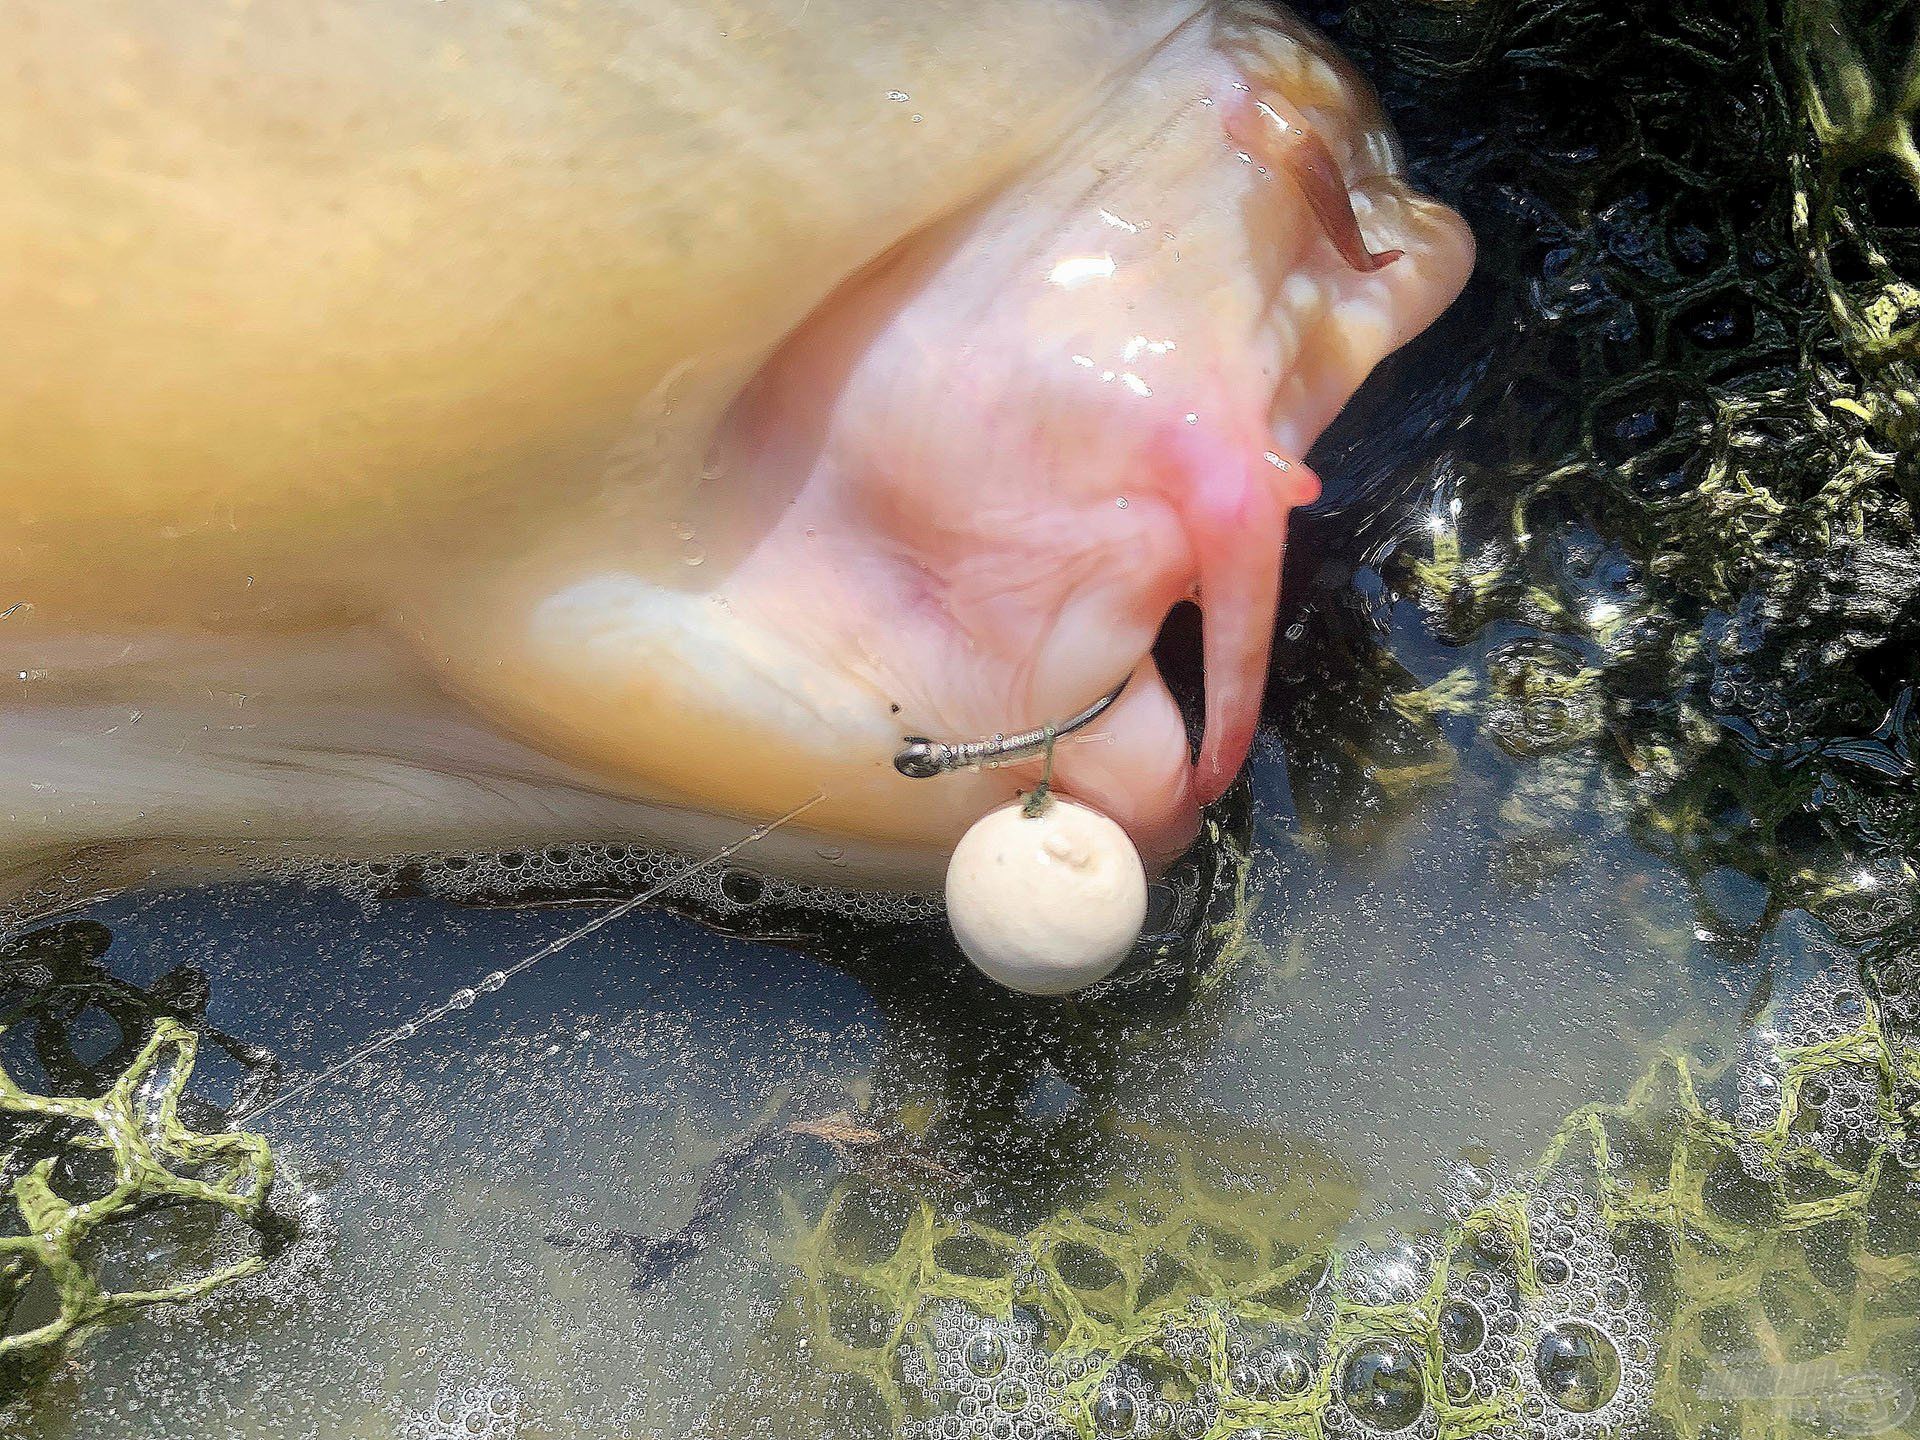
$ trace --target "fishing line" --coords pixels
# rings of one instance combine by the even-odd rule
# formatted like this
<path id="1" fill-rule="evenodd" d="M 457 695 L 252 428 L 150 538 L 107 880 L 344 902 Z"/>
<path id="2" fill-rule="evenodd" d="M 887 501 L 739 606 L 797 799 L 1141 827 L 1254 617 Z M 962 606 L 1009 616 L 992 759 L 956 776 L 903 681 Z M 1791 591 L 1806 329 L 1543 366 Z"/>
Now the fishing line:
<path id="1" fill-rule="evenodd" d="M 758 827 L 705 858 L 691 863 L 645 890 L 626 899 L 577 928 L 553 940 L 504 969 L 491 972 L 473 986 L 456 991 L 442 1003 L 422 1013 L 417 1019 L 396 1026 L 363 1048 L 283 1094 L 251 1110 L 242 1111 L 229 1118 L 232 1125 L 249 1122 L 287 1102 L 303 1096 L 355 1066 L 406 1039 L 455 1010 L 468 1009 L 480 993 L 494 992 L 541 960 L 559 952 L 669 890 L 719 864 L 806 812 L 826 798 L 823 790 L 772 821 Z"/>

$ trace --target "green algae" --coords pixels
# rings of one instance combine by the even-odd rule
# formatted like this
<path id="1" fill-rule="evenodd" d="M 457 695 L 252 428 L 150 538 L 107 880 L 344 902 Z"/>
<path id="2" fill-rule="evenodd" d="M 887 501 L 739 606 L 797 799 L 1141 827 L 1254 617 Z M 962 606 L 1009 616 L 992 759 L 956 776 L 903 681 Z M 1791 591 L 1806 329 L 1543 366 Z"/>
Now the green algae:
<path id="1" fill-rule="evenodd" d="M 284 1239 L 284 1223 L 269 1208 L 275 1160 L 265 1138 L 241 1130 L 197 1130 L 180 1112 L 202 1041 L 198 1028 L 166 1010 L 194 1010 L 191 980 L 145 992 L 109 976 L 98 962 L 100 927 L 83 924 L 50 927 L 11 945 L 0 958 L 0 974 L 13 1001 L 0 1016 L 0 1032 L 30 1028 L 39 1069 L 67 1093 L 38 1093 L 0 1065 L 0 1204 L 8 1215 L 0 1246 L 0 1399 L 47 1373 L 92 1331 L 152 1307 L 185 1304 L 265 1269 Z M 115 1247 L 127 1245 L 150 1217 L 185 1213 L 205 1224 L 223 1213 L 246 1227 L 246 1253 L 193 1267 L 180 1257 L 146 1285 L 115 1285 L 108 1270 Z M 72 1032 L 88 1008 L 113 1025 L 118 1043 L 89 1064 L 76 1051 Z M 264 1059 L 216 1033 L 217 1041 L 259 1067 Z"/>
<path id="2" fill-rule="evenodd" d="M 1834 1398 L 1835 1385 L 1786 1405 L 1762 1384 L 1810 1334 L 1825 1366 L 1885 1409 L 1913 1393 L 1896 1357 L 1920 1343 L 1920 1194 L 1890 1154 L 1920 1123 L 1893 1098 L 1920 1079 L 1920 1046 L 1890 1041 L 1869 1005 L 1850 1029 L 1777 1051 L 1778 1105 L 1743 1123 L 1702 1092 L 1698 1064 L 1679 1054 L 1662 1057 L 1620 1102 L 1581 1108 L 1558 1129 L 1532 1173 L 1505 1184 L 1466 1168 L 1453 1225 L 1387 1265 L 1336 1242 L 1358 1194 L 1330 1157 L 1292 1141 L 1198 1124 L 1169 1128 L 1114 1122 L 1119 1153 L 1095 1191 L 1017 1229 L 980 1220 L 924 1188 L 865 1175 L 840 1181 L 813 1211 L 790 1197 L 786 1209 L 797 1288 L 764 1365 L 801 1353 L 856 1385 L 906 1434 L 991 1433 L 994 1420 L 1067 1434 L 1301 1435 L 1348 1434 L 1365 1401 L 1353 1397 L 1351 1360 L 1365 1347 L 1404 1345 L 1420 1414 L 1436 1435 L 1622 1433 L 1656 1415 L 1684 1435 L 1716 1434 L 1697 1398 L 1712 1375 L 1750 1420 L 1732 1433 L 1779 1435 Z M 1872 1078 L 1871 1134 L 1856 1159 L 1837 1158 L 1809 1137 L 1810 1094 L 1842 1073 Z M 1604 1395 L 1554 1392 L 1536 1353 L 1575 1325 L 1592 1328 L 1617 1368 L 1592 1372 Z M 1000 1375 L 1012 1346 L 1028 1352 L 1015 1405 L 953 1410 L 968 1392 L 960 1365 Z M 1721 1353 L 1732 1315 L 1742 1335 L 1775 1335 L 1775 1370 L 1746 1375 Z M 1280 1336 L 1287 1368 L 1248 1361 L 1262 1336 Z M 1142 1414 L 1163 1406 L 1168 1430 L 1136 1429 Z M 1564 1423 L 1590 1413 L 1607 1430 L 1585 1433 Z M 967 1418 L 964 1432 L 938 1429 L 943 1414 Z M 1461 1345 L 1463 1314 L 1481 1331 Z"/>

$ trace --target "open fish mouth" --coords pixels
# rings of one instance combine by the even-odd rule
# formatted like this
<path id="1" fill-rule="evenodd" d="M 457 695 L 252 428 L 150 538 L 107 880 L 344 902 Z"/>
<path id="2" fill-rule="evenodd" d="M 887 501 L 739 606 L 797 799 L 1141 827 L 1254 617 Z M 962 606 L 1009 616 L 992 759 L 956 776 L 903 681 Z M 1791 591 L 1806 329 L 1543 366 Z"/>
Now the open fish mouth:
<path id="1" fill-rule="evenodd" d="M 1465 282 L 1473 245 L 1458 217 L 1410 189 L 1363 87 L 1270 26 L 1231 37 L 1200 28 L 1155 55 L 1154 106 L 1109 105 L 1030 174 L 901 243 L 823 302 L 731 403 L 707 449 L 716 470 L 742 491 L 769 497 L 770 522 L 733 537 L 708 589 L 667 586 L 632 572 L 610 548 L 553 586 L 505 670 L 461 672 L 493 710 L 646 790 L 743 816 L 820 789 L 829 797 L 807 823 L 921 858 L 921 884 L 969 822 L 1037 777 L 1038 735 L 996 754 L 997 737 L 1078 717 L 1102 695 L 1115 698 L 1055 747 L 1054 785 L 1116 818 L 1155 865 L 1176 856 L 1243 764 L 1259 722 L 1290 510 L 1319 494 L 1302 454 L 1378 361 L 1427 325 Z M 1197 750 L 1150 653 L 1169 611 L 1191 600 L 1201 612 L 1202 727 Z M 948 744 L 934 784 L 911 784 L 892 763 L 908 736 Z M 469 632 L 437 649 L 503 648 Z"/>

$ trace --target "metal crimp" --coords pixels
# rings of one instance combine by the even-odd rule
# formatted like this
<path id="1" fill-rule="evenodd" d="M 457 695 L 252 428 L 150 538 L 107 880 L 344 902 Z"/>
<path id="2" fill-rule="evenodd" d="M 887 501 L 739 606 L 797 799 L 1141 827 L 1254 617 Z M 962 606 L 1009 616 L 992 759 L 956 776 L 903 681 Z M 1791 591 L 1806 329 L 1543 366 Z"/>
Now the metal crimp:
<path id="1" fill-rule="evenodd" d="M 927 779 L 962 769 L 1004 765 L 1027 760 L 1045 753 L 1053 742 L 1092 723 L 1117 700 L 1133 676 L 1131 671 L 1116 686 L 1073 717 L 1059 723 L 973 741 L 945 742 L 922 736 L 903 736 L 903 745 L 893 758 L 894 769 L 908 778 Z"/>

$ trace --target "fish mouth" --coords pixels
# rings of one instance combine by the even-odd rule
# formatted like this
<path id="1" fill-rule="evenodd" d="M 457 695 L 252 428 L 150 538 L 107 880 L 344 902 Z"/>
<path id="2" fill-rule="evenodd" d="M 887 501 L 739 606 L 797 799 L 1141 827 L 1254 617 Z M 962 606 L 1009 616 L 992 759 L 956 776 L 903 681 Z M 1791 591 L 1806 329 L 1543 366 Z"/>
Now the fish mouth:
<path id="1" fill-rule="evenodd" d="M 1355 93 L 1308 51 L 1268 54 L 1275 32 L 1262 31 L 1237 53 L 1190 46 L 1146 115 L 1120 107 L 1039 172 L 909 238 L 827 297 L 730 401 L 710 437 L 729 482 L 690 523 L 708 547 L 699 590 L 640 572 L 615 538 L 590 537 L 507 612 L 525 618 L 524 662 L 480 674 L 498 710 L 626 789 L 701 810 L 761 821 L 821 791 L 808 831 L 903 856 L 889 878 L 930 888 L 953 844 L 979 816 L 1039 781 L 1042 759 L 993 755 L 911 776 L 894 763 L 911 736 L 962 747 L 1072 719 L 1118 688 L 1111 705 L 1053 745 L 1052 784 L 1121 823 L 1155 870 L 1179 856 L 1245 764 L 1261 720 L 1290 512 L 1320 490 L 1303 454 L 1381 358 L 1429 324 L 1464 284 L 1473 246 L 1458 217 L 1409 190 L 1379 132 L 1339 108 Z M 470 648 L 499 651 L 491 632 Z"/>

